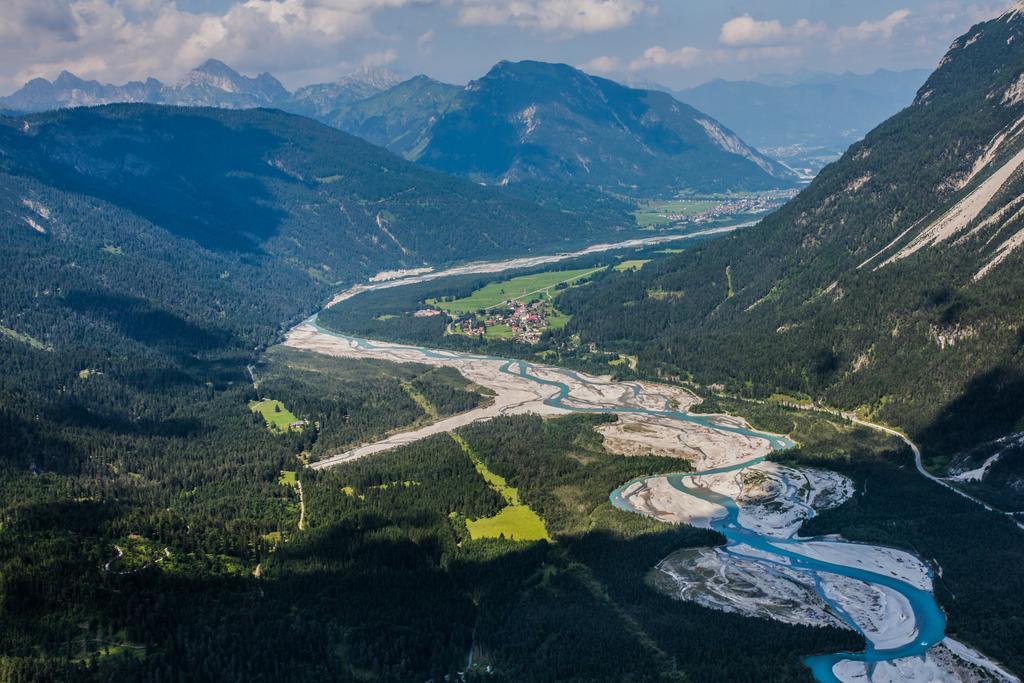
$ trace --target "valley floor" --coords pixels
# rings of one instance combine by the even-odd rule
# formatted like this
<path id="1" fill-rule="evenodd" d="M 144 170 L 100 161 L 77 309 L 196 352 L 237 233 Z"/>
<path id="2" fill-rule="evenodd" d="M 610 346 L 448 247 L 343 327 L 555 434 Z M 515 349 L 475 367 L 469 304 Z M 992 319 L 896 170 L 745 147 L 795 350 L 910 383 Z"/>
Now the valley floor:
<path id="1" fill-rule="evenodd" d="M 640 382 L 624 382 L 518 361 L 356 339 L 327 331 L 310 321 L 292 330 L 285 343 L 291 347 L 339 356 L 442 365 L 458 369 L 469 380 L 496 392 L 492 405 L 326 458 L 312 465 L 321 470 L 477 422 L 514 414 L 556 415 L 571 412 L 620 413 L 619 422 L 601 428 L 610 449 L 629 455 L 656 453 L 691 459 L 699 466 L 699 474 L 646 477 L 627 484 L 612 494 L 613 504 L 673 524 L 685 524 L 720 531 L 729 541 L 724 548 L 687 550 L 657 565 L 656 582 L 667 594 L 713 608 L 797 624 L 842 626 L 860 631 L 870 643 L 866 654 L 809 658 L 808 663 L 819 680 L 887 679 L 969 681 L 978 665 L 1000 680 L 1017 680 L 981 655 L 966 658 L 965 651 L 942 646 L 945 621 L 932 596 L 932 572 L 912 554 L 881 547 L 851 544 L 836 538 L 804 540 L 795 535 L 801 524 L 821 510 L 843 504 L 855 491 L 850 479 L 827 471 L 786 467 L 762 461 L 773 450 L 794 445 L 785 438 L 753 431 L 743 420 L 717 415 L 694 416 L 686 412 L 698 399 L 683 389 Z"/>

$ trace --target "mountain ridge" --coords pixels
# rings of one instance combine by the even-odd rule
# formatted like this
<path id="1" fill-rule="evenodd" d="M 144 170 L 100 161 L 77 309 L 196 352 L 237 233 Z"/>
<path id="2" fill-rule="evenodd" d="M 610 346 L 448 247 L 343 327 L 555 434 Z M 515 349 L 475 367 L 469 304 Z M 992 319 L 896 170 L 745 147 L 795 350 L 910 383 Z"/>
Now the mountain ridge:
<path id="1" fill-rule="evenodd" d="M 53 83 L 40 78 L 0 102 L 0 106 L 27 111 L 67 106 L 94 105 L 124 99 L 136 102 L 234 108 L 273 107 L 311 117 L 357 135 L 425 165 L 493 185 L 550 181 L 627 195 L 672 195 L 685 190 L 708 191 L 757 190 L 791 186 L 797 178 L 791 170 L 754 149 L 711 117 L 658 92 L 638 90 L 586 74 L 570 66 L 534 61 L 499 61 L 486 75 L 461 87 L 418 76 L 402 81 L 389 70 L 365 68 L 329 83 L 306 86 L 290 93 L 269 73 L 246 77 L 222 62 L 210 58 L 171 87 L 154 80 L 113 87 L 63 74 Z M 486 128 L 489 140 L 478 139 Z"/>
<path id="2" fill-rule="evenodd" d="M 316 118 L 326 115 L 348 102 L 368 97 L 396 84 L 402 80 L 384 68 L 362 68 L 344 75 L 332 82 L 308 85 L 291 92 L 272 74 L 266 72 L 247 77 L 220 60 L 210 58 L 183 76 L 174 84 L 166 84 L 151 76 L 143 82 L 133 81 L 121 85 L 105 84 L 95 80 L 85 80 L 68 71 L 63 71 L 52 81 L 42 78 L 35 78 L 13 93 L 0 99 L 0 106 L 20 111 L 36 112 L 75 106 L 95 106 L 119 103 L 140 103 L 231 108 L 274 107 Z"/>
<path id="3" fill-rule="evenodd" d="M 565 308 L 576 315 L 570 329 L 588 342 L 638 355 L 651 371 L 694 379 L 761 396 L 780 391 L 808 395 L 904 428 L 920 441 L 927 458 L 939 468 L 961 450 L 1021 430 L 1024 420 L 1024 279 L 1024 211 L 1024 87 L 1024 14 L 1019 8 L 973 27 L 955 42 L 910 106 L 880 125 L 821 173 L 797 198 L 755 227 L 630 275 L 610 278 L 607 287 L 563 294 Z M 669 304 L 643 295 L 658 290 L 686 293 Z"/>
<path id="4" fill-rule="evenodd" d="M 786 187 L 793 184 L 795 174 L 752 148 L 712 118 L 660 92 L 637 90 L 581 71 L 568 65 L 527 60 L 519 62 L 502 61 L 454 95 L 446 110 L 429 126 L 426 145 L 409 157 L 440 170 L 499 185 L 528 180 L 566 180 L 620 194 L 674 194 L 682 190 L 717 191 Z"/>
<path id="5" fill-rule="evenodd" d="M 815 172 L 829 161 L 837 159 L 849 146 L 887 118 L 912 103 L 917 91 L 931 72 L 924 70 L 894 71 L 879 70 L 870 74 L 825 74 L 809 75 L 792 82 L 771 84 L 754 81 L 731 81 L 716 79 L 687 90 L 664 89 L 679 99 L 707 112 L 735 130 L 749 143 L 792 166 Z"/>

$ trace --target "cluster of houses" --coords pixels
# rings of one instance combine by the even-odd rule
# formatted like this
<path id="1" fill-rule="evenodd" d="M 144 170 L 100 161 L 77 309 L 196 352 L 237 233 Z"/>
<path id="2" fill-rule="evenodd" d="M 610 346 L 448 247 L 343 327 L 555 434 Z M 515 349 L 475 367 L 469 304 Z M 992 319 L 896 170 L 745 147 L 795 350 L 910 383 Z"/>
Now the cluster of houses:
<path id="1" fill-rule="evenodd" d="M 461 333 L 471 336 L 484 336 L 488 327 L 505 326 L 511 329 L 513 341 L 533 344 L 539 341 L 542 333 L 547 329 L 550 308 L 545 302 L 540 300 L 527 303 L 519 301 L 508 300 L 500 307 L 489 309 L 483 319 L 472 315 L 456 320 L 453 324 Z"/>
<path id="2" fill-rule="evenodd" d="M 667 217 L 674 222 L 694 224 L 703 224 L 719 220 L 725 217 L 746 214 L 755 214 L 768 212 L 779 208 L 795 196 L 798 190 L 779 190 L 722 202 L 707 211 L 689 215 L 683 214 L 671 214 Z"/>

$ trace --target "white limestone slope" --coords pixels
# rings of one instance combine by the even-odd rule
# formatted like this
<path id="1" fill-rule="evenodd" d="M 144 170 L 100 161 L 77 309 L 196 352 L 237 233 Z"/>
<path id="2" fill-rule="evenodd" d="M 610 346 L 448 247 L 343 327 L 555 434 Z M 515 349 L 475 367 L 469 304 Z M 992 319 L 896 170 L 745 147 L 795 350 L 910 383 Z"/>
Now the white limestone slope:
<path id="1" fill-rule="evenodd" d="M 971 192 L 936 220 L 923 229 L 906 245 L 883 262 L 879 267 L 883 267 L 910 256 L 922 249 L 947 241 L 963 232 L 984 210 L 1003 187 L 1024 164 L 1024 147 L 992 173 Z"/>

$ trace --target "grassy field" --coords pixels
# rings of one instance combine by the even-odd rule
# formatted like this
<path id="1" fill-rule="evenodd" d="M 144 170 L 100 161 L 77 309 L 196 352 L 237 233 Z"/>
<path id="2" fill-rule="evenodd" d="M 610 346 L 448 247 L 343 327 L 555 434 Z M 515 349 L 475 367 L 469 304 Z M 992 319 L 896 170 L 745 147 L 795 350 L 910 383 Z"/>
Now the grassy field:
<path id="1" fill-rule="evenodd" d="M 524 505 L 511 506 L 511 504 L 492 517 L 466 521 L 466 525 L 472 539 L 491 538 L 504 538 L 508 540 L 525 541 L 550 540 L 544 521 L 530 508 Z"/>
<path id="2" fill-rule="evenodd" d="M 614 267 L 614 270 L 620 272 L 641 270 L 651 260 L 638 259 L 630 260 L 624 261 Z"/>
<path id="3" fill-rule="evenodd" d="M 286 409 L 284 405 L 279 401 L 268 399 L 258 401 L 250 402 L 250 409 L 262 415 L 269 429 L 275 432 L 286 432 L 291 428 L 288 426 L 300 420 L 295 415 Z"/>
<path id="4" fill-rule="evenodd" d="M 571 317 L 558 311 L 552 307 L 552 308 L 547 317 L 548 328 L 554 330 L 564 329 Z"/>
<path id="5" fill-rule="evenodd" d="M 487 327 L 484 334 L 484 338 L 490 340 L 512 340 L 515 334 L 509 325 L 499 324 Z"/>
<path id="6" fill-rule="evenodd" d="M 572 284 L 583 278 L 601 270 L 601 268 L 591 269 L 548 271 L 491 283 L 474 292 L 470 296 L 451 301 L 442 301 L 430 298 L 426 303 L 457 315 L 493 308 L 502 304 L 506 301 L 533 298 L 550 298 L 552 290 L 560 283 Z"/>
<path id="7" fill-rule="evenodd" d="M 70 659 L 73 664 L 84 665 L 106 658 L 128 657 L 140 660 L 146 658 L 146 646 L 132 643 L 126 640 L 124 632 L 120 631 L 110 639 L 100 640 L 102 639 L 89 640 L 84 637 L 70 642 L 71 647 L 80 647 L 80 654 Z"/>
<path id="8" fill-rule="evenodd" d="M 45 350 L 45 346 L 36 339 L 29 335 L 21 333 L 9 328 L 0 325 L 0 335 L 4 336 L 14 341 L 26 344 L 37 350 Z"/>
<path id="9" fill-rule="evenodd" d="M 528 506 L 522 503 L 517 489 L 508 485 L 505 478 L 491 471 L 473 451 L 462 437 L 452 434 L 452 438 L 459 444 L 472 461 L 477 471 L 494 491 L 501 495 L 507 504 L 499 513 L 491 517 L 470 520 L 466 520 L 466 526 L 472 539 L 491 538 L 504 538 L 510 540 L 522 541 L 551 540 L 543 519 Z"/>
<path id="10" fill-rule="evenodd" d="M 282 470 L 279 477 L 278 482 L 281 485 L 291 486 L 293 487 L 297 486 L 297 471 L 292 471 Z"/>

